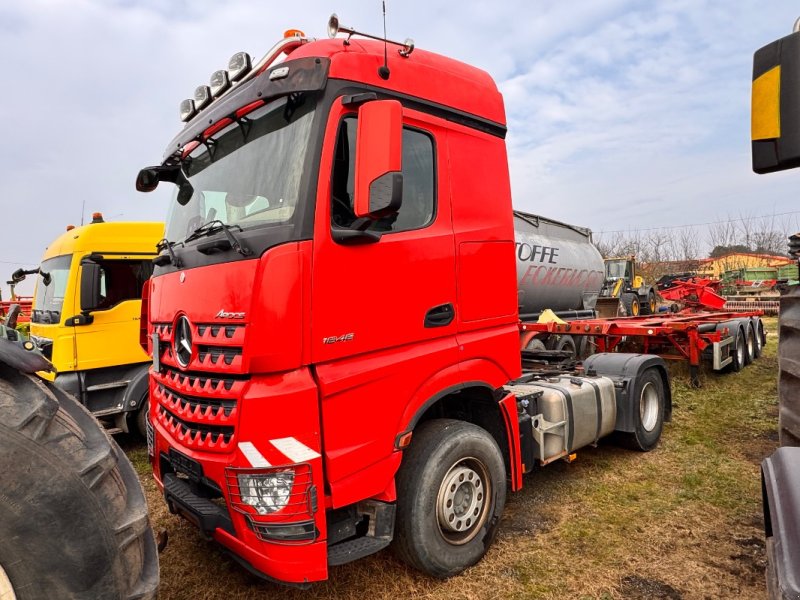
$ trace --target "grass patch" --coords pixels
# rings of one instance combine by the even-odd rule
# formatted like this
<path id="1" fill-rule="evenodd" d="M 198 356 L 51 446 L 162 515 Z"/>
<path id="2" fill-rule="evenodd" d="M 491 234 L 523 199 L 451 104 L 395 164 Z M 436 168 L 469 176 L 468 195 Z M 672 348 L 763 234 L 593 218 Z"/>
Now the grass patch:
<path id="1" fill-rule="evenodd" d="M 771 336 L 763 357 L 736 375 L 703 372 L 701 390 L 689 386 L 688 369 L 672 365 L 673 421 L 666 426 L 659 448 L 645 454 L 623 450 L 607 443 L 580 451 L 576 463 L 557 463 L 527 476 L 523 491 L 509 497 L 498 540 L 485 559 L 462 576 L 444 582 L 432 580 L 403 566 L 389 551 L 331 570 L 330 580 L 303 591 L 257 582 L 183 520 L 168 514 L 152 480 L 144 444 L 125 440 L 124 447 L 143 480 L 156 529 L 168 528 L 171 542 L 161 557 L 161 599 L 246 599 L 278 596 L 291 599 L 425 598 L 429 599 L 542 598 L 620 599 L 625 598 L 753 598 L 765 596 L 763 539 L 759 470 L 760 461 L 777 447 L 777 327 L 775 318 L 766 320 Z"/>

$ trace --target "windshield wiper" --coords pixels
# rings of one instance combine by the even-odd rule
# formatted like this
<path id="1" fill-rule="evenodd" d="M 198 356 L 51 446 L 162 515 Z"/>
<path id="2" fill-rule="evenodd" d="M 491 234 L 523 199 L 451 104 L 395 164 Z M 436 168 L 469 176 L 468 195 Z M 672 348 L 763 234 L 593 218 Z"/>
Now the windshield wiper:
<path id="1" fill-rule="evenodd" d="M 181 268 L 181 263 L 173 250 L 173 246 L 178 242 L 170 242 L 167 238 L 163 238 L 156 244 L 156 248 L 159 253 L 159 256 L 155 257 L 152 261 L 156 266 L 163 266 L 166 264 L 170 263 L 177 268 Z M 167 254 L 160 254 L 160 253 L 166 250 Z"/>
<path id="2" fill-rule="evenodd" d="M 231 231 L 234 227 L 240 231 L 242 231 L 241 227 L 237 225 L 228 225 L 217 219 L 207 222 L 196 229 L 183 241 L 188 242 L 206 235 L 210 235 L 219 231 L 223 231 L 232 249 L 244 256 L 252 255 L 252 251 L 241 243 L 234 235 Z"/>

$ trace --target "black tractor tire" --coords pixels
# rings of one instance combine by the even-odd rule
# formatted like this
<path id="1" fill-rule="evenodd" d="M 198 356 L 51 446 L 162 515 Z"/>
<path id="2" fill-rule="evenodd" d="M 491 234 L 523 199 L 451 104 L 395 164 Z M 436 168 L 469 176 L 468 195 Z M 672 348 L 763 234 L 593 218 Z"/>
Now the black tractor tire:
<path id="1" fill-rule="evenodd" d="M 779 440 L 781 446 L 800 446 L 800 285 L 790 287 L 789 292 L 780 297 L 779 342 L 778 346 L 779 368 Z"/>
<path id="2" fill-rule="evenodd" d="M 731 372 L 739 372 L 745 367 L 747 354 L 744 328 L 739 324 L 730 324 L 730 335 L 733 336 L 733 342 L 731 345 L 731 352 L 732 362 L 728 365 L 727 370 Z"/>
<path id="3" fill-rule="evenodd" d="M 659 372 L 654 368 L 648 368 L 638 380 L 636 389 L 634 393 L 634 404 L 633 408 L 636 421 L 635 432 L 619 432 L 614 436 L 620 445 L 630 449 L 645 452 L 654 449 L 657 445 L 663 430 L 666 406 L 666 395 L 664 387 L 664 382 Z"/>
<path id="4" fill-rule="evenodd" d="M 394 544 L 395 553 L 410 566 L 441 580 L 456 575 L 477 562 L 484 556 L 495 537 L 506 499 L 506 478 L 504 462 L 498 445 L 487 431 L 471 423 L 448 419 L 435 419 L 421 424 L 414 432 L 411 444 L 405 453 L 397 478 L 397 515 Z"/>
<path id="5" fill-rule="evenodd" d="M 641 313 L 641 304 L 638 295 L 634 293 L 625 293 L 621 295 L 620 300 L 625 310 L 627 316 L 639 316 Z"/>
<path id="6" fill-rule="evenodd" d="M 84 407 L 53 385 L 0 364 L 0 578 L 0 590 L 4 585 L 12 590 L 10 597 L 19 600 L 57 599 L 62 600 L 156 599 L 159 574 L 157 548 L 148 517 L 144 494 L 133 467 L 124 454 Z"/>

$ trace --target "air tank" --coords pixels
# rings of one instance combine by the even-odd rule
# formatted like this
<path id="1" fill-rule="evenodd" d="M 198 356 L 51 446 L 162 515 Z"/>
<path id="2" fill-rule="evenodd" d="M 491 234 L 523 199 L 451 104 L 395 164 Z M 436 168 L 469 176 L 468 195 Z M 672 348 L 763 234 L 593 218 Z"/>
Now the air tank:
<path id="1" fill-rule="evenodd" d="M 514 211 L 519 314 L 523 318 L 535 318 L 543 310 L 550 309 L 558 313 L 593 310 L 604 279 L 604 264 L 602 256 L 592 242 L 590 229 L 570 225 L 540 216 Z"/>

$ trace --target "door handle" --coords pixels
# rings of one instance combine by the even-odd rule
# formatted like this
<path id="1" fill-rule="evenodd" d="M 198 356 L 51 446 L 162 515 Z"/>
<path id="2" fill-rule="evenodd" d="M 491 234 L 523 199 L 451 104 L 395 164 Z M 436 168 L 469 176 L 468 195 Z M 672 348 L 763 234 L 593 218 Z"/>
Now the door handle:
<path id="1" fill-rule="evenodd" d="M 454 306 L 450 303 L 439 305 L 428 310 L 425 316 L 424 325 L 427 328 L 440 327 L 448 325 L 453 321 L 455 314 Z"/>

